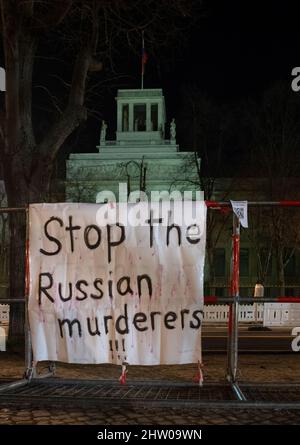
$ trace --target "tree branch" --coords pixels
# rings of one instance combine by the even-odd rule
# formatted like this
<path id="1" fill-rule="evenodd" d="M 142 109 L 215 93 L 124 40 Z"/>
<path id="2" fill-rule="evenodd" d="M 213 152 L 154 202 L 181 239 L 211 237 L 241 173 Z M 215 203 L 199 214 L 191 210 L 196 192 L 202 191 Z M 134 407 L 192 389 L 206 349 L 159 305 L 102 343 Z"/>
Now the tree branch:
<path id="1" fill-rule="evenodd" d="M 91 5 L 91 8 L 83 13 L 83 25 L 86 25 L 88 29 L 91 29 L 89 37 L 82 31 L 81 40 L 82 44 L 75 62 L 72 78 L 69 96 L 68 103 L 64 111 L 58 120 L 54 124 L 37 149 L 51 162 L 55 159 L 56 155 L 63 143 L 67 138 L 81 122 L 87 118 L 87 113 L 85 105 L 85 101 L 86 83 L 91 61 L 97 45 L 98 37 L 98 8 L 96 3 Z M 92 27 L 90 21 L 92 19 Z"/>
<path id="2" fill-rule="evenodd" d="M 73 4 L 73 0 L 52 0 L 48 4 L 48 10 L 46 14 L 44 9 L 39 12 L 41 13 L 35 13 L 33 17 L 32 25 L 33 29 L 37 30 L 41 30 L 41 29 L 46 31 L 48 28 L 52 28 L 57 26 L 62 23 L 65 18 L 70 11 Z"/>

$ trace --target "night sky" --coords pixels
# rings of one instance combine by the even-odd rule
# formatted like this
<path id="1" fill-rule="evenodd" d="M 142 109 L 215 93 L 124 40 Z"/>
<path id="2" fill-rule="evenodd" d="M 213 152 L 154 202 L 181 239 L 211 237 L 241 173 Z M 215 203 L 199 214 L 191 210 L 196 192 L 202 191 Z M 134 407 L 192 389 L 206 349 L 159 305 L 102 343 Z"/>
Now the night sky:
<path id="1" fill-rule="evenodd" d="M 186 42 L 181 45 L 181 36 L 178 37 L 178 46 L 155 52 L 151 52 L 147 46 L 147 34 L 145 34 L 145 46 L 149 56 L 145 69 L 144 88 L 162 87 L 165 95 L 168 121 L 173 117 L 178 118 L 182 107 L 182 89 L 184 85 L 194 84 L 206 95 L 217 104 L 235 104 L 248 99 L 259 100 L 265 91 L 280 81 L 285 81 L 288 85 L 292 79 L 291 72 L 293 67 L 300 66 L 300 30 L 298 16 L 292 2 L 246 1 L 222 1 L 212 0 L 207 2 L 202 17 L 194 28 L 188 31 Z M 90 118 L 77 132 L 66 152 L 89 152 L 94 151 L 99 137 L 99 124 L 102 118 L 108 122 L 108 139 L 115 139 L 116 117 L 115 99 L 117 88 L 140 88 L 140 57 L 136 54 L 131 53 L 129 48 L 128 54 L 121 56 L 118 68 L 123 76 L 120 82 L 104 94 L 98 117 Z M 179 127 L 178 137 L 181 147 L 185 145 L 185 140 L 181 136 Z"/>
<path id="2" fill-rule="evenodd" d="M 219 103 L 233 103 L 248 98 L 257 99 L 267 89 L 279 81 L 291 82 L 291 68 L 300 65 L 299 47 L 300 39 L 300 29 L 296 13 L 291 2 L 281 2 L 229 1 L 219 1 L 213 0 L 207 2 L 203 15 L 183 46 L 179 45 L 177 49 L 172 48 L 159 54 L 149 54 L 145 75 L 145 88 L 162 87 L 166 98 L 168 119 L 178 114 L 181 104 L 180 91 L 183 85 L 195 84 L 207 95 Z M 122 67 L 122 71 L 128 73 L 128 78 L 121 87 L 140 88 L 140 59 L 134 55 Z M 106 112 L 110 121 L 115 111 L 113 97 L 106 102 Z M 147 50 L 147 35 L 145 35 L 145 44 Z"/>

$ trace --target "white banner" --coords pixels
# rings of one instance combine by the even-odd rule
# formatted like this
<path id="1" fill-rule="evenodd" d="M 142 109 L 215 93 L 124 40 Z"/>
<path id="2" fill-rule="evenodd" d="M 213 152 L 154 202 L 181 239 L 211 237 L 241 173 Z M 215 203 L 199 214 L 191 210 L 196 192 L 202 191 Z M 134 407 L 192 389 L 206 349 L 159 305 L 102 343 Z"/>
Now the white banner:
<path id="1" fill-rule="evenodd" d="M 147 203 L 127 204 L 32 204 L 29 211 L 29 250 L 30 272 L 29 317 L 32 338 L 34 361 L 50 360 L 74 363 L 119 363 L 126 362 L 135 365 L 178 364 L 201 362 L 201 327 L 203 316 L 203 276 L 206 230 L 206 207 L 204 202 L 189 203 L 188 210 L 197 209 L 196 217 L 186 209 L 180 225 L 173 217 L 182 213 L 183 202 L 175 202 L 172 209 L 162 215 L 159 204 L 151 204 L 151 213 Z"/>

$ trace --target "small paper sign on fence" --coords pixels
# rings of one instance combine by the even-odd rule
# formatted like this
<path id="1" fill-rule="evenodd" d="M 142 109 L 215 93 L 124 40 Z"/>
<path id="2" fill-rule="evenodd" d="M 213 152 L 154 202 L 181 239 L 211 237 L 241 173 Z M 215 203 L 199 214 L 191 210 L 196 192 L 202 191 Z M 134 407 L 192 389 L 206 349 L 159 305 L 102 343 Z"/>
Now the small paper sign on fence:
<path id="1" fill-rule="evenodd" d="M 246 201 L 234 201 L 230 200 L 231 203 L 233 211 L 239 220 L 242 227 L 247 228 L 248 228 L 248 202 Z"/>
<path id="2" fill-rule="evenodd" d="M 110 204 L 35 204 L 30 206 L 30 279 L 29 316 L 33 347 L 34 361 L 49 360 L 77 363 L 127 363 L 143 365 L 189 363 L 201 362 L 201 327 L 203 316 L 203 275 L 205 248 L 205 235 L 206 207 L 203 202 L 197 202 L 197 221 L 185 218 L 180 226 L 173 222 L 172 214 L 182 203 L 175 203 L 173 210 L 167 213 L 168 222 L 154 215 L 158 208 L 150 212 L 142 225 L 134 226 L 116 221 L 110 221 Z M 147 212 L 147 203 L 139 203 L 140 213 Z M 122 217 L 122 205 L 114 204 L 115 208 Z M 129 210 L 135 210 L 136 205 L 129 205 Z"/>

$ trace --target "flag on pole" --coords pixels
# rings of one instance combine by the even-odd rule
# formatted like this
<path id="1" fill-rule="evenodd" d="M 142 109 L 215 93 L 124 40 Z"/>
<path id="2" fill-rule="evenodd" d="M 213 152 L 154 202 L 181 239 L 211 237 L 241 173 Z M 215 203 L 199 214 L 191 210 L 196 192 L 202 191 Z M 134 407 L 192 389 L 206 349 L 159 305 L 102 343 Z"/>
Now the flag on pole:
<path id="1" fill-rule="evenodd" d="M 144 47 L 143 46 L 142 53 L 142 74 L 144 75 L 145 70 L 145 66 L 147 62 L 148 58 L 148 56 L 147 52 L 146 52 Z"/>
<path id="2" fill-rule="evenodd" d="M 232 201 L 231 199 L 231 203 L 233 211 L 239 220 L 242 227 L 247 228 L 248 228 L 248 205 L 247 201 Z"/>

